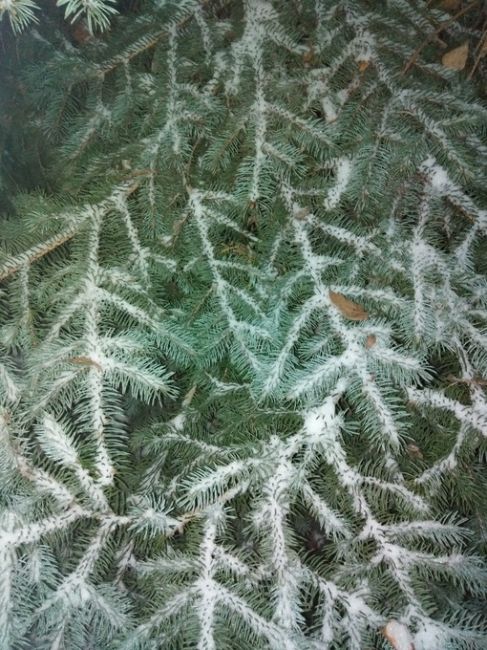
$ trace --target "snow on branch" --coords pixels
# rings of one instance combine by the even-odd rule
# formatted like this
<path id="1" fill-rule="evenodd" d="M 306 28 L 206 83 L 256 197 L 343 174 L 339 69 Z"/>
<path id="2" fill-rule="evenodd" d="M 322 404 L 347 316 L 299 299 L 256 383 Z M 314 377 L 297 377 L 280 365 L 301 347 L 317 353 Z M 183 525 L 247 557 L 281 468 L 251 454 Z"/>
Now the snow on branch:
<path id="1" fill-rule="evenodd" d="M 222 311 L 228 323 L 229 328 L 249 363 L 255 370 L 259 365 L 257 358 L 250 345 L 251 339 L 267 339 L 269 335 L 264 326 L 241 320 L 237 314 L 234 304 L 234 295 L 241 300 L 255 315 L 263 320 L 264 314 L 257 300 L 246 291 L 232 285 L 226 280 L 222 271 L 222 266 L 217 258 L 210 232 L 211 224 L 214 219 L 212 211 L 208 212 L 204 202 L 205 194 L 193 188 L 190 192 L 189 205 L 194 216 L 196 225 L 206 259 L 213 277 L 216 294 Z M 228 262 L 224 268 L 240 270 L 239 264 L 235 267 L 232 262 Z M 227 219 L 222 222 L 226 225 Z"/>

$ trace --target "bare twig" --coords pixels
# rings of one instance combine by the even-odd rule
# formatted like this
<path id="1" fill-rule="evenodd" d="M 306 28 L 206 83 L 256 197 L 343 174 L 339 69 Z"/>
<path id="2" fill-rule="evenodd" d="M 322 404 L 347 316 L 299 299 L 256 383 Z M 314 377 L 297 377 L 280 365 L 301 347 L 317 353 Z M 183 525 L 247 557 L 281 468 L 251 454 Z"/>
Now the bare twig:
<path id="1" fill-rule="evenodd" d="M 482 36 L 476 49 L 476 57 L 472 68 L 468 76 L 469 79 L 472 79 L 475 72 L 482 58 L 486 54 L 487 40 L 487 20 L 485 24 L 484 24 Z"/>

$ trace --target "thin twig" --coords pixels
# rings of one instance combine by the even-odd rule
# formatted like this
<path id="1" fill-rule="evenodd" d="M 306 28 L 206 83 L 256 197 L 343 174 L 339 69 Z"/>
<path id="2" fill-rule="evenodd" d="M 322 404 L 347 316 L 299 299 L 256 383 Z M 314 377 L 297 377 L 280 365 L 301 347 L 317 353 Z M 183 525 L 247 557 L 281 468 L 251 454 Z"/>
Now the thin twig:
<path id="1" fill-rule="evenodd" d="M 468 79 L 472 79 L 475 72 L 481 60 L 486 53 L 485 49 L 487 45 L 487 20 L 486 22 L 483 33 L 476 50 L 477 53 L 474 64 L 468 76 Z"/>
<path id="2" fill-rule="evenodd" d="M 78 230 L 78 228 L 72 228 L 71 230 L 65 231 L 46 241 L 42 247 L 36 247 L 31 251 L 26 251 L 22 256 L 20 260 L 8 267 L 0 273 L 0 281 L 2 281 L 19 271 L 26 263 L 30 265 L 59 247 L 74 237 Z"/>
<path id="3" fill-rule="evenodd" d="M 451 374 L 447 374 L 446 379 L 452 384 L 462 384 L 479 386 L 483 387 L 487 386 L 487 380 L 481 377 L 475 376 L 471 378 L 459 378 Z"/>

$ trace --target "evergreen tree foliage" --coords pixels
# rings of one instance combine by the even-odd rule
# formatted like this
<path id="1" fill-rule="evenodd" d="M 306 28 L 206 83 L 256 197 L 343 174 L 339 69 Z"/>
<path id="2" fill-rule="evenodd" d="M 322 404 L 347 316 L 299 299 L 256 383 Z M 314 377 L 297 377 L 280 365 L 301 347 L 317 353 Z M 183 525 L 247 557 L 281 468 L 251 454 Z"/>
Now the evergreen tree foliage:
<path id="1" fill-rule="evenodd" d="M 480 50 L 484 36 L 472 13 L 462 21 L 438 3 L 403 0 L 161 0 L 144 3 L 68 0 L 57 3 L 71 21 L 85 14 L 87 30 L 80 32 L 61 21 L 54 5 L 42 11 L 31 0 L 4 0 L 0 5 L 19 35 L 3 24 L 0 260 L 0 649 L 239 650 L 248 647 L 279 650 L 453 650 L 486 648 L 487 447 L 486 108 L 473 81 L 441 54 L 467 43 Z"/>
<path id="2" fill-rule="evenodd" d="M 88 28 L 92 31 L 94 29 L 106 29 L 110 23 L 110 19 L 117 11 L 114 3 L 118 0 L 51 0 L 59 7 L 63 7 L 64 11 L 65 17 L 73 22 L 82 17 L 86 19 Z M 38 13 L 40 8 L 39 3 L 34 0 L 0 0 L 0 18 L 6 15 L 14 31 L 19 32 L 33 22 L 37 22 L 38 18 Z"/>

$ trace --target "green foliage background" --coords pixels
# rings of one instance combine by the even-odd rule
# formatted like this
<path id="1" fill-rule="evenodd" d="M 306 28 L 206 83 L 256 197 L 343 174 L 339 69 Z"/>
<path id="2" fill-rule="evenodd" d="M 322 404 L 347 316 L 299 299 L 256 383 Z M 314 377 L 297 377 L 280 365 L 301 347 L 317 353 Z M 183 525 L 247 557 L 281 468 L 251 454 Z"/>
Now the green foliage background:
<path id="1" fill-rule="evenodd" d="M 70 27 L 53 4 L 43 8 L 39 23 L 16 35 L 2 22 L 1 111 L 0 386 L 1 465 L 0 514 L 0 647 L 5 648 L 265 648 L 385 648 L 429 650 L 485 647 L 487 366 L 486 201 L 486 112 L 481 87 L 482 62 L 475 77 L 442 66 L 440 45 L 429 35 L 448 22 L 441 34 L 447 51 L 468 40 L 472 49 L 484 38 L 481 12 L 471 12 L 458 22 L 433 2 L 306 1 L 121 2 L 107 32 L 91 34 L 79 22 Z"/>

